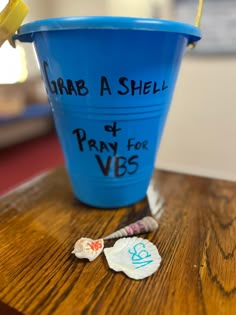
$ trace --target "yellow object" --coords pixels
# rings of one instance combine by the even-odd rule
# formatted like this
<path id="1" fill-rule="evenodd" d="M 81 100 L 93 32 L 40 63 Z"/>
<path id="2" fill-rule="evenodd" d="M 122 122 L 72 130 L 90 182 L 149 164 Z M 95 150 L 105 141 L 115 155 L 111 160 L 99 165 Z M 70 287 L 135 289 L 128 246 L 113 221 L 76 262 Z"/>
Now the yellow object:
<path id="1" fill-rule="evenodd" d="M 200 27 L 200 24 L 202 15 L 204 0 L 199 0 L 198 6 L 197 13 L 195 21 L 195 25 L 196 27 Z"/>
<path id="2" fill-rule="evenodd" d="M 199 28 L 200 28 L 200 24 L 203 10 L 204 0 L 200 0 L 198 1 L 198 5 L 197 14 L 195 20 L 195 26 Z M 189 48 L 193 48 L 196 47 L 196 43 L 193 43 L 189 45 Z"/>
<path id="3" fill-rule="evenodd" d="M 20 26 L 23 21 L 29 10 L 28 6 L 21 0 L 10 0 L 6 7 L 0 13 L 0 48 L 7 39 L 9 41 L 12 46 L 14 46 L 14 43 L 12 39 L 12 36 Z"/>

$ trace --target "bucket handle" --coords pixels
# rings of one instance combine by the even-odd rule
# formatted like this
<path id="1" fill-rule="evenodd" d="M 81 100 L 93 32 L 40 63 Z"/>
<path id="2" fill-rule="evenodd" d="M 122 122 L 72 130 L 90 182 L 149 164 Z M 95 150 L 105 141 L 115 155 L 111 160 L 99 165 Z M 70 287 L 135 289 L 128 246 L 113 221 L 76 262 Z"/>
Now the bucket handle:
<path id="1" fill-rule="evenodd" d="M 196 27 L 200 28 L 201 21 L 203 9 L 204 4 L 204 0 L 199 0 L 198 3 L 197 13 L 196 16 L 195 21 L 195 25 Z M 188 47 L 192 49 L 193 48 L 195 48 L 197 43 L 195 42 L 190 44 L 189 45 Z"/>

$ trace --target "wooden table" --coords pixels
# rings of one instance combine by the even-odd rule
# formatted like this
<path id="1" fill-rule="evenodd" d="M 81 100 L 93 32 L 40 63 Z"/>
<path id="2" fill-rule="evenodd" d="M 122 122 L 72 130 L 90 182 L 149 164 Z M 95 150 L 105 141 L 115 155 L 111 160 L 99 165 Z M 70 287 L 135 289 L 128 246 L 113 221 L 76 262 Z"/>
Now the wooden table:
<path id="1" fill-rule="evenodd" d="M 236 183 L 160 171 L 155 172 L 152 183 L 154 191 L 150 205 L 146 199 L 133 206 L 116 210 L 98 210 L 82 204 L 74 198 L 64 169 L 57 169 L 17 189 L 0 200 L 0 314 L 60 314 L 64 315 L 93 314 L 169 315 L 174 314 L 188 315 L 203 314 L 236 315 Z M 82 236 L 98 238 L 151 213 L 159 220 L 160 229 L 145 236 L 157 246 L 163 259 L 159 270 L 150 277 L 140 281 L 128 279 L 123 273 L 116 273 L 109 269 L 103 254 L 92 262 L 77 259 L 71 252 L 75 241 Z"/>

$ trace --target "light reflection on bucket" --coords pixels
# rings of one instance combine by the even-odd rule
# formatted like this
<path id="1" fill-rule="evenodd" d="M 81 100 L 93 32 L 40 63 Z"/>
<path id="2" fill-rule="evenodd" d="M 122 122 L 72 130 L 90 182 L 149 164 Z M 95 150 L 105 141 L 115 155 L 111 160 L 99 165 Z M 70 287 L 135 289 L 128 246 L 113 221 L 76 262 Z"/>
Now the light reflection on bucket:
<path id="1" fill-rule="evenodd" d="M 33 22 L 22 26 L 15 37 L 20 40 L 34 43 L 44 81 L 52 108 L 56 126 L 64 154 L 67 168 L 74 192 L 78 199 L 87 204 L 98 207 L 113 208 L 130 205 L 142 199 L 145 195 L 153 170 L 156 156 L 173 93 L 181 61 L 187 45 L 200 39 L 200 30 L 194 26 L 176 22 L 153 19 L 106 17 L 76 17 L 74 18 L 60 18 Z"/>

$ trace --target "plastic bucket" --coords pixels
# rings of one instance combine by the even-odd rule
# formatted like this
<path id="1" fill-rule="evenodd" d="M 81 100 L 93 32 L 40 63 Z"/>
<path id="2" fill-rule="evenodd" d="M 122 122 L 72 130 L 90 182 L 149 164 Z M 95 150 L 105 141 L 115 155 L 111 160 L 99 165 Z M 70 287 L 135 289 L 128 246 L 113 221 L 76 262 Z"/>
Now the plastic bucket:
<path id="1" fill-rule="evenodd" d="M 113 208 L 130 205 L 144 198 L 154 167 L 154 163 L 171 101 L 183 54 L 187 45 L 200 39 L 200 32 L 197 27 L 183 23 L 154 19 L 103 17 L 71 17 L 38 21 L 23 25 L 14 37 L 24 42 L 33 42 L 52 109 L 56 127 L 63 150 L 68 172 L 76 197 L 83 202 L 96 207 Z"/>

